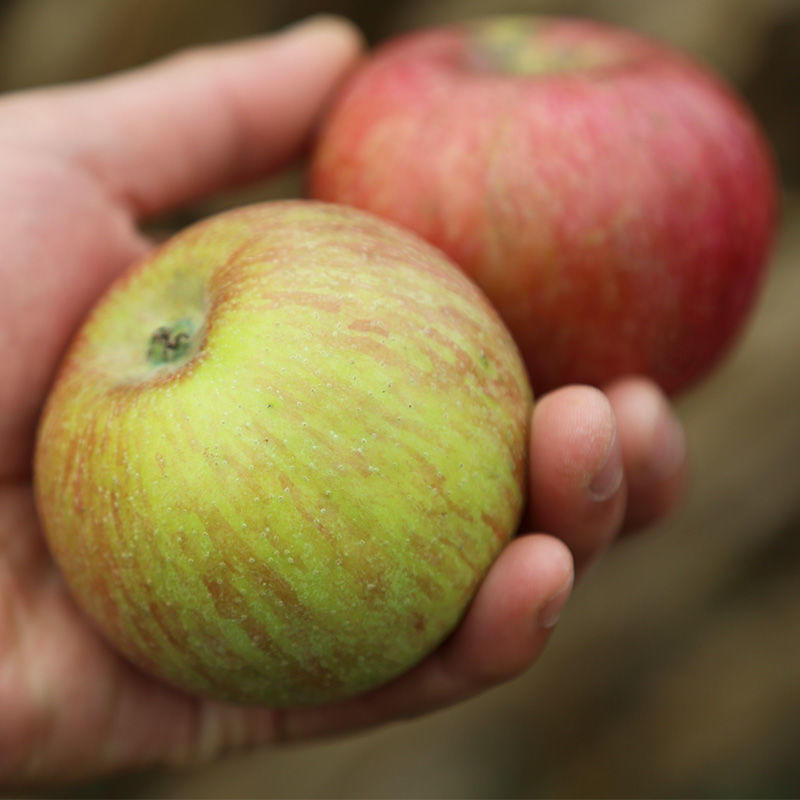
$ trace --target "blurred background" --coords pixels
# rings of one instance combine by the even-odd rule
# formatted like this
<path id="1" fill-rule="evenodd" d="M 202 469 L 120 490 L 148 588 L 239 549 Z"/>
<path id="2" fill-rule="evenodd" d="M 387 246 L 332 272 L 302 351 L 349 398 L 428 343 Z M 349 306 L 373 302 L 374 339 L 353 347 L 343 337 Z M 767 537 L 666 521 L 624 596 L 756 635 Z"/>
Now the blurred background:
<path id="1" fill-rule="evenodd" d="M 0 0 L 0 92 L 90 77 L 136 65 L 189 45 L 270 31 L 316 11 L 337 12 L 356 20 L 372 43 L 410 28 L 497 12 L 534 12 L 583 15 L 622 24 L 679 46 L 711 65 L 739 89 L 760 117 L 776 152 L 783 184 L 782 223 L 769 280 L 748 329 L 731 356 L 712 378 L 677 402 L 688 431 L 693 463 L 690 493 L 682 512 L 645 535 L 624 541 L 589 572 L 577 588 L 549 648 L 537 666 L 518 680 L 450 710 L 346 739 L 234 756 L 209 766 L 178 772 L 149 772 L 62 790 L 62 797 L 630 797 L 800 797 L 800 312 L 800 2 L 796 0 L 539 0 L 345 0 L 325 6 L 310 0 Z M 265 183 L 186 211 L 187 217 L 252 199 L 301 194 L 303 164 Z"/>

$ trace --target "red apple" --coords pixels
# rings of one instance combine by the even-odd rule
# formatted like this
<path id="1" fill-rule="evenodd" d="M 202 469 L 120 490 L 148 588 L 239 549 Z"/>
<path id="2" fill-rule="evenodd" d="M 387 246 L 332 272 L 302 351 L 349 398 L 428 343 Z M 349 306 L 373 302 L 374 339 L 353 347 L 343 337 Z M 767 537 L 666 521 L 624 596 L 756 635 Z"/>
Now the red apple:
<path id="1" fill-rule="evenodd" d="M 671 393 L 702 377 L 732 343 L 761 285 L 776 216 L 776 184 L 771 158 L 760 130 L 745 107 L 718 78 L 675 51 L 631 33 L 585 20 L 501 18 L 414 33 L 385 45 L 355 73 L 323 127 L 312 162 L 310 189 L 314 197 L 362 207 L 409 227 L 445 251 L 486 291 L 517 339 L 537 392 L 570 382 L 602 383 L 625 373 L 647 373 Z"/>

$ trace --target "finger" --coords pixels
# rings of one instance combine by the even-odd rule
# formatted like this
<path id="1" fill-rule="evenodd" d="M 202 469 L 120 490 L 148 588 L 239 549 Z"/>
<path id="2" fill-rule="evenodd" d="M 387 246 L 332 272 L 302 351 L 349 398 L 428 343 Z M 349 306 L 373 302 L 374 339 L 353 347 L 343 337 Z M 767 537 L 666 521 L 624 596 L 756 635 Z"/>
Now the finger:
<path id="1" fill-rule="evenodd" d="M 676 508 L 684 492 L 687 473 L 687 449 L 684 431 L 668 400 L 660 389 L 648 379 L 634 377 L 617 381 L 605 390 L 616 416 L 622 455 L 628 488 L 627 510 L 625 520 L 625 530 L 634 530 L 663 518 Z"/>
<path id="2" fill-rule="evenodd" d="M 514 540 L 499 556 L 482 583 L 461 625 L 442 647 L 406 675 L 366 695 L 327 707 L 285 711 L 237 706 L 192 697 L 148 677 L 115 655 L 87 626 L 59 583 L 38 586 L 40 597 L 21 631 L 35 651 L 46 654 L 54 643 L 59 642 L 59 659 L 38 658 L 35 685 L 47 687 L 47 707 L 25 705 L 26 696 L 17 696 L 8 713 L 19 718 L 12 747 L 0 748 L 0 777 L 12 775 L 26 782 L 83 779 L 110 771 L 159 764 L 198 763 L 230 750 L 267 742 L 340 732 L 420 714 L 459 700 L 520 673 L 535 660 L 546 643 L 573 583 L 571 555 L 562 542 L 546 535 L 527 535 Z M 58 716 L 48 712 L 54 708 L 62 709 Z M 0 741 L 4 731 L 0 715 Z"/>
<path id="3" fill-rule="evenodd" d="M 80 720 L 62 720 L 38 742 L 40 758 L 24 753 L 19 758 L 31 768 L 17 766 L 12 774 L 25 775 L 29 781 L 59 776 L 63 779 L 85 778 L 107 771 L 157 764 L 182 764 L 202 762 L 225 752 L 258 744 L 345 732 L 423 713 L 456 702 L 522 672 L 538 657 L 549 637 L 572 587 L 573 571 L 570 553 L 562 542 L 545 535 L 525 535 L 512 541 L 491 567 L 458 629 L 436 652 L 406 674 L 388 684 L 362 696 L 325 707 L 280 710 L 244 707 L 190 697 L 143 675 L 109 651 L 90 630 L 75 626 L 81 635 L 66 652 L 73 667 L 65 673 L 73 683 L 57 683 L 56 700 L 69 709 L 66 698 L 85 695 L 85 702 L 79 706 Z M 86 683 L 87 668 L 77 669 L 77 665 L 94 665 L 96 678 Z M 69 604 L 59 612 L 77 615 L 77 610 Z M 68 734 L 81 727 L 83 737 Z M 0 779 L 5 764 L 0 752 Z M 110 669 L 96 669 L 101 664 L 111 665 Z"/>
<path id="4" fill-rule="evenodd" d="M 572 587 L 573 569 L 570 553 L 563 543 L 546 535 L 526 535 L 513 540 L 499 556 L 481 585 L 462 623 L 451 637 L 435 653 L 409 672 L 387 685 L 360 697 L 331 706 L 278 712 L 275 731 L 280 739 L 294 739 L 353 730 L 396 719 L 412 717 L 456 702 L 517 675 L 530 666 L 544 648 Z"/>
<path id="5" fill-rule="evenodd" d="M 25 115 L 26 136 L 35 121 L 42 144 L 56 150 L 98 178 L 112 196 L 125 202 L 140 219 L 223 187 L 265 173 L 295 156 L 306 142 L 325 101 L 353 63 L 361 46 L 361 36 L 350 23 L 335 17 L 316 17 L 283 33 L 229 45 L 200 48 L 135 71 L 70 88 L 42 92 L 29 100 L 47 113 Z"/>
<path id="6" fill-rule="evenodd" d="M 568 386 L 544 395 L 535 405 L 531 434 L 529 526 L 552 534 L 563 540 L 571 549 L 578 571 L 600 553 L 611 541 L 619 530 L 624 515 L 626 491 L 621 450 L 615 418 L 609 401 L 599 390 L 586 386 Z"/>

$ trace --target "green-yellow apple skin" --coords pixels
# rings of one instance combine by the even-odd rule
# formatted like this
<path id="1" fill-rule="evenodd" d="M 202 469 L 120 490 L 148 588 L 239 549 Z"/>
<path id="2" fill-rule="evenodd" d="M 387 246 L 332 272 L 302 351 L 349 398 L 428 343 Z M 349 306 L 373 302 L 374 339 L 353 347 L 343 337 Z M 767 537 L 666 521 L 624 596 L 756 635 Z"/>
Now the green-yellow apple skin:
<path id="1" fill-rule="evenodd" d="M 142 669 L 188 691 L 231 701 L 278 706 L 325 703 L 363 692 L 404 672 L 435 648 L 457 625 L 487 569 L 518 526 L 523 506 L 531 395 L 523 364 L 508 332 L 482 293 L 440 253 L 412 234 L 363 212 L 322 203 L 292 201 L 243 207 L 186 229 L 119 280 L 96 306 L 70 346 L 42 416 L 35 457 L 36 501 L 50 548 L 80 606 L 119 650 Z"/>

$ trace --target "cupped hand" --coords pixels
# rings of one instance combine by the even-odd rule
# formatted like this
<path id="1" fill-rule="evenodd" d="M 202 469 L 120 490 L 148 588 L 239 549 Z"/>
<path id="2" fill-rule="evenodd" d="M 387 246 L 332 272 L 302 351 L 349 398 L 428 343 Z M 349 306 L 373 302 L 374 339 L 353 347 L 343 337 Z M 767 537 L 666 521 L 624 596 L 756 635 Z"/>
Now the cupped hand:
<path id="1" fill-rule="evenodd" d="M 604 393 L 588 387 L 566 387 L 539 399 L 533 415 L 528 529 L 546 532 L 518 536 L 496 560 L 459 628 L 435 653 L 403 677 L 364 696 L 331 707 L 282 711 L 236 707 L 191 697 L 142 675 L 108 648 L 73 605 L 49 557 L 36 518 L 31 485 L 31 459 L 37 418 L 65 345 L 90 306 L 118 273 L 152 247 L 138 226 L 145 219 L 228 186 L 264 175 L 300 154 L 331 91 L 359 56 L 361 38 L 347 22 L 321 17 L 269 38 L 193 51 L 131 73 L 75 86 L 32 91 L 0 98 L 0 404 L 0 784 L 18 784 L 86 778 L 123 769 L 199 761 L 233 748 L 354 729 L 420 713 L 460 700 L 518 674 L 532 664 L 545 645 L 578 570 L 595 558 L 621 532 L 661 518 L 678 503 L 685 467 L 683 435 L 664 396 L 649 382 L 634 378 L 617 382 Z"/>

